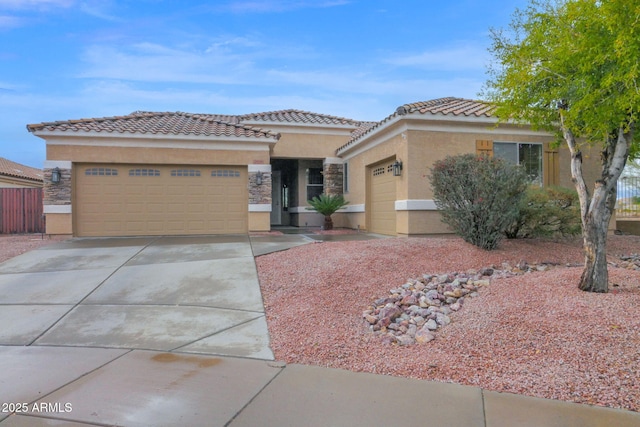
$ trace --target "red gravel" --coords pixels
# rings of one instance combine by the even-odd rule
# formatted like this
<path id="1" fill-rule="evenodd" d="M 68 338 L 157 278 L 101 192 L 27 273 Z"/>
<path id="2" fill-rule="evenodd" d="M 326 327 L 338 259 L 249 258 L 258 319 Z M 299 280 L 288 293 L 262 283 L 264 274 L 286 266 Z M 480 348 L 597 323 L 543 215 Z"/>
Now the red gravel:
<path id="1" fill-rule="evenodd" d="M 63 240 L 70 238 L 66 236 L 50 236 L 38 234 L 26 234 L 12 235 L 0 234 L 0 263 L 28 251 Z"/>
<path id="2" fill-rule="evenodd" d="M 577 265 L 583 261 L 580 239 L 558 242 L 531 240 L 504 241 L 499 250 L 486 252 L 455 238 L 409 238 L 311 244 L 256 258 L 273 350 L 277 360 L 305 364 L 471 385 L 491 390 L 640 411 L 640 272 L 610 266 L 611 294 L 582 293 L 577 287 L 582 267 L 566 267 L 567 263 Z M 538 262 L 561 263 L 560 267 L 510 278 L 493 279 L 491 285 L 481 289 L 479 297 L 467 300 L 461 311 L 451 314 L 452 324 L 438 331 L 436 341 L 406 347 L 384 344 L 365 327 L 361 314 L 376 298 L 387 297 L 389 290 L 425 273 L 446 273 L 509 263 L 513 265 L 524 260 L 531 264 Z M 618 261 L 615 256 L 640 252 L 640 236 L 609 236 L 609 261 Z"/>

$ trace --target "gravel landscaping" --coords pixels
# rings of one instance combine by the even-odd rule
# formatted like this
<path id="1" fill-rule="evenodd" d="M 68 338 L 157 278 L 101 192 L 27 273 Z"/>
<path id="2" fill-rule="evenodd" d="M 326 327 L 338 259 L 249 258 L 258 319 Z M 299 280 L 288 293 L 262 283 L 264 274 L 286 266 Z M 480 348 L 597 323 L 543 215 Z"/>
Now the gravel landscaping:
<path id="1" fill-rule="evenodd" d="M 317 243 L 259 257 L 257 263 L 273 351 L 277 360 L 305 364 L 471 385 L 491 390 L 640 411 L 640 260 L 636 254 L 640 251 L 640 236 L 610 236 L 608 245 L 611 291 L 608 295 L 584 293 L 577 288 L 582 262 L 581 241 L 507 240 L 496 251 L 486 252 L 453 237 L 394 239 Z M 420 297 L 428 307 L 428 282 L 442 280 L 441 306 L 446 306 L 446 298 L 465 288 L 452 285 L 456 277 L 468 277 L 482 281 L 474 296 L 464 298 L 464 303 L 447 310 L 446 319 L 436 310 L 417 320 L 405 317 L 395 327 L 374 331 L 380 312 L 388 302 L 382 301 L 398 293 L 410 303 L 416 298 L 420 309 Z M 387 331 L 418 331 L 417 322 L 433 320 L 439 326 L 415 341 L 392 339 Z M 487 267 L 502 273 L 485 276 L 480 274 Z"/>
<path id="2" fill-rule="evenodd" d="M 0 234 L 0 262 L 2 262 L 28 251 L 57 242 L 70 238 L 66 236 L 44 236 L 41 234 L 28 234 L 8 235 Z"/>

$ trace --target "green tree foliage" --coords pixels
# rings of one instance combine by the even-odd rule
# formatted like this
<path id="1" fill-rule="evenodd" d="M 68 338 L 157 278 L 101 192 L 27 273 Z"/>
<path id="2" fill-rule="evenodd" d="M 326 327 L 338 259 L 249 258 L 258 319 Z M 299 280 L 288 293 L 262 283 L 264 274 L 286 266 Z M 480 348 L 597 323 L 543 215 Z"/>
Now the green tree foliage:
<path id="1" fill-rule="evenodd" d="M 489 71 L 489 80 L 483 93 L 487 100 L 497 105 L 496 113 L 501 120 L 531 124 L 533 128 L 555 132 L 567 145 L 571 153 L 571 172 L 579 197 L 585 256 L 585 268 L 579 284 L 580 289 L 595 292 L 608 292 L 608 277 L 606 257 L 606 234 L 616 201 L 616 183 L 629 156 L 637 156 L 640 146 L 635 129 L 640 107 L 640 2 L 633 0 L 602 1 L 598 0 L 532 0 L 527 9 L 516 11 L 508 31 L 492 30 L 492 51 L 495 61 Z M 602 173 L 594 183 L 586 183 L 582 171 L 582 148 L 585 144 L 597 144 L 602 150 Z"/>
<path id="2" fill-rule="evenodd" d="M 558 237 L 574 236 L 581 233 L 581 225 L 579 199 L 576 191 L 560 187 L 546 187 L 542 188 L 531 186 L 526 191 L 520 203 L 518 218 L 505 230 L 508 238 Z"/>
<path id="3" fill-rule="evenodd" d="M 434 200 L 441 213 L 444 222 L 466 241 L 487 250 L 495 249 L 505 235 L 505 229 L 517 219 L 519 204 L 527 184 L 527 177 L 522 169 L 501 159 L 469 154 L 455 156 L 450 156 L 435 163 L 431 171 L 430 181 L 434 192 Z"/>
<path id="4" fill-rule="evenodd" d="M 309 210 L 313 210 L 323 215 L 324 215 L 324 223 L 323 227 L 325 230 L 329 230 L 333 229 L 333 222 L 331 216 L 337 211 L 345 207 L 349 202 L 344 199 L 342 195 L 332 195 L 322 194 L 307 201 L 310 206 L 305 209 Z"/>

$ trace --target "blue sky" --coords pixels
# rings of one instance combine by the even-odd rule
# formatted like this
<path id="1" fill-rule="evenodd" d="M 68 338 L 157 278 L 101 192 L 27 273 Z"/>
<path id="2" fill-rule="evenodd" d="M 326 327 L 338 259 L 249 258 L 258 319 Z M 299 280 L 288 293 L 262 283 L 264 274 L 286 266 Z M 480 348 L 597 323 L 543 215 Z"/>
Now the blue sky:
<path id="1" fill-rule="evenodd" d="M 526 7 L 526 0 L 469 0 L 449 1 L 417 0 L 224 0 L 213 1 L 109 0 L 0 0 L 0 157 L 40 168 L 45 158 L 45 142 L 27 132 L 25 124 L 49 121 L 130 114 L 135 110 L 238 114 L 293 108 L 363 120 L 381 120 L 403 104 L 447 96 L 477 98 L 486 77 L 490 28 L 506 28 L 516 7 Z"/>

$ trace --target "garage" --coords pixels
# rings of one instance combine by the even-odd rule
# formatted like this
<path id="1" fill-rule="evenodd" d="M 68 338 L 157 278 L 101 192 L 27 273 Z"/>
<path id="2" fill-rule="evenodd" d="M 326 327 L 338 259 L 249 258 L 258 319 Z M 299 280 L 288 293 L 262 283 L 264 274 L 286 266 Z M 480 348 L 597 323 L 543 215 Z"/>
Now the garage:
<path id="1" fill-rule="evenodd" d="M 371 232 L 387 235 L 396 235 L 396 213 L 395 209 L 396 193 L 396 180 L 393 174 L 393 160 L 369 167 L 368 175 L 370 202 L 368 206 L 370 228 L 368 227 Z"/>
<path id="2" fill-rule="evenodd" d="M 200 234 L 227 234 L 246 233 L 248 229 L 248 215 L 247 211 L 248 197 L 248 176 L 246 166 L 165 165 L 107 164 L 88 164 L 74 164 L 74 235 L 83 236 L 193 235 Z"/>

